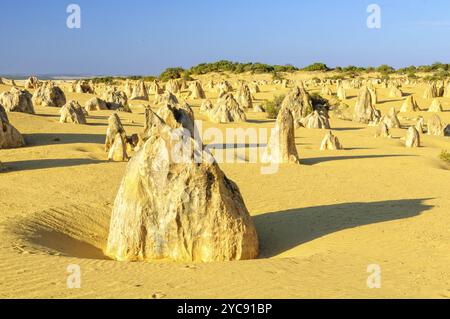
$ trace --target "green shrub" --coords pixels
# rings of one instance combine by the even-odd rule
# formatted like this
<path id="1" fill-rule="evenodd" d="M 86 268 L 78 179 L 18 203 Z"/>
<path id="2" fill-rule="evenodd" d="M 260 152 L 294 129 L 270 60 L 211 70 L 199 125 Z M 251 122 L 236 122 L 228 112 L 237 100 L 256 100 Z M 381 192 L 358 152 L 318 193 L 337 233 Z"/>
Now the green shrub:
<path id="1" fill-rule="evenodd" d="M 281 107 L 281 105 L 285 97 L 285 95 L 274 96 L 273 100 L 267 101 L 265 102 L 264 107 L 265 110 L 268 118 L 273 119 L 275 119 L 276 118 Z"/>
<path id="2" fill-rule="evenodd" d="M 159 79 L 162 81 L 167 81 L 171 79 L 177 79 L 181 78 L 185 71 L 183 68 L 179 67 L 174 67 L 176 68 L 168 68 L 160 74 Z"/>
<path id="3" fill-rule="evenodd" d="M 322 63 L 314 63 L 310 65 L 302 69 L 302 70 L 307 71 L 329 71 L 330 69 L 326 64 Z"/>
<path id="4" fill-rule="evenodd" d="M 442 150 L 439 157 L 440 157 L 440 159 L 450 164 L 450 152 L 449 152 L 446 150 Z"/>

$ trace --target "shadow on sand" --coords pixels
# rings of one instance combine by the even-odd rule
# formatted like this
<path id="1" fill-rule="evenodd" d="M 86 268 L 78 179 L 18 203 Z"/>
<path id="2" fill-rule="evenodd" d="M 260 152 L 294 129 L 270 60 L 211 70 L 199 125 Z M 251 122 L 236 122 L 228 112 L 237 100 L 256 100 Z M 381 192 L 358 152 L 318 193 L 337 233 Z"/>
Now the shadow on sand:
<path id="1" fill-rule="evenodd" d="M 433 206 L 422 203 L 429 198 L 419 199 L 393 200 L 387 201 L 364 203 L 357 202 L 295 209 L 268 213 L 256 216 L 254 218 L 260 242 L 260 258 L 266 258 L 275 256 L 302 244 L 338 231 L 359 226 L 413 217 L 419 215 Z"/>
<path id="2" fill-rule="evenodd" d="M 100 144 L 104 144 L 105 140 L 105 135 L 101 134 L 82 134 L 60 133 L 34 133 L 32 134 L 24 134 L 25 139 L 28 146 L 34 146 L 51 145 L 64 144 L 87 143 Z"/>
<path id="3" fill-rule="evenodd" d="M 392 154 L 394 155 L 365 155 L 343 156 L 337 156 L 323 157 L 311 158 L 301 159 L 301 164 L 306 165 L 314 165 L 325 162 L 342 160 L 363 159 L 368 159 L 394 157 L 405 157 L 416 156 L 414 155 L 398 155 Z"/>
<path id="4" fill-rule="evenodd" d="M 6 163 L 8 170 L 6 171 L 19 171 L 34 170 L 51 168 L 64 167 L 68 167 L 84 165 L 93 164 L 97 164 L 107 162 L 105 161 L 87 158 L 72 158 L 70 159 L 45 159 L 29 160 L 9 162 Z"/>

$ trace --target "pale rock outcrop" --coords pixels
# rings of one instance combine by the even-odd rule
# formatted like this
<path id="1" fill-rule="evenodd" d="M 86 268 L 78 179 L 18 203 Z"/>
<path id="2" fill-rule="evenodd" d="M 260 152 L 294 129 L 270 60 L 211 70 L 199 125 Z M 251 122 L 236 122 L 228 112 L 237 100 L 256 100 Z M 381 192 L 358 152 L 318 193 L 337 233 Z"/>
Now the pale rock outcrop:
<path id="1" fill-rule="evenodd" d="M 430 99 L 435 98 L 439 96 L 437 88 L 435 82 L 430 82 L 432 83 L 429 83 L 424 93 L 423 97 L 426 99 Z"/>
<path id="2" fill-rule="evenodd" d="M 30 77 L 26 80 L 25 85 L 24 84 L 25 89 L 37 89 L 40 85 L 40 83 L 37 77 L 33 76 L 31 77 Z"/>
<path id="3" fill-rule="evenodd" d="M 294 122 L 293 117 L 289 109 L 283 107 L 280 111 L 277 117 L 275 129 L 273 130 L 268 144 L 262 158 L 263 162 L 278 163 L 300 163 L 295 142 L 294 129 Z"/>
<path id="4" fill-rule="evenodd" d="M 122 111 L 131 113 L 131 109 L 129 108 L 127 95 L 125 92 L 121 91 L 114 87 L 110 87 L 104 93 L 102 97 L 102 99 L 106 102 L 108 109 Z"/>
<path id="5" fill-rule="evenodd" d="M 124 128 L 118 115 L 118 114 L 114 113 L 113 112 L 108 119 L 108 127 L 106 133 L 105 147 L 105 151 L 109 153 L 110 150 L 114 143 L 117 136 L 118 135 L 120 135 L 124 141 L 126 138 L 126 133 Z"/>
<path id="6" fill-rule="evenodd" d="M 311 129 L 330 129 L 330 126 L 328 116 L 326 113 L 316 110 L 313 111 L 313 112 L 306 117 L 301 120 L 301 124 L 306 128 Z"/>
<path id="7" fill-rule="evenodd" d="M 20 112 L 24 113 L 35 114 L 35 112 L 32 100 L 32 95 L 28 91 L 20 89 L 14 86 L 9 92 L 5 92 L 0 94 L 0 104 L 3 105 L 6 110 L 10 112 Z"/>
<path id="8" fill-rule="evenodd" d="M 313 112 L 313 109 L 310 95 L 308 93 L 303 87 L 296 86 L 288 93 L 284 99 L 281 104 L 281 109 L 285 108 L 289 109 L 294 118 L 294 125 L 297 127 L 301 126 L 301 121 L 307 116 Z"/>
<path id="9" fill-rule="evenodd" d="M 333 95 L 333 93 L 330 87 L 326 85 L 324 86 L 323 86 L 321 90 L 321 94 L 326 95 L 331 95 L 329 96 Z"/>
<path id="10" fill-rule="evenodd" d="M 159 95 L 163 93 L 164 91 L 161 87 L 158 81 L 156 79 L 151 85 L 149 90 L 151 94 Z"/>
<path id="11" fill-rule="evenodd" d="M 209 118 L 212 122 L 219 123 L 242 122 L 246 122 L 246 116 L 243 109 L 241 108 L 239 104 L 234 98 L 232 93 L 227 93 L 221 97 L 217 100 L 216 104 L 213 109 L 210 110 L 208 114 Z"/>
<path id="12" fill-rule="evenodd" d="M 396 86 L 392 86 L 392 87 L 389 92 L 389 97 L 392 98 L 399 98 L 403 97 L 403 92 Z"/>
<path id="13" fill-rule="evenodd" d="M 442 112 L 442 106 L 440 102 L 436 97 L 435 99 L 433 99 L 432 103 L 429 109 L 428 108 L 428 112 Z"/>
<path id="14" fill-rule="evenodd" d="M 60 110 L 60 122 L 62 123 L 85 124 L 86 124 L 86 118 L 87 112 L 82 108 L 78 102 L 74 100 L 69 100 Z"/>
<path id="15" fill-rule="evenodd" d="M 119 132 L 115 137 L 112 145 L 108 153 L 108 160 L 110 161 L 119 162 L 128 161 L 127 149 L 127 145 L 126 140 Z"/>
<path id="16" fill-rule="evenodd" d="M 171 79 L 166 83 L 165 90 L 173 94 L 178 94 L 180 91 L 180 86 L 178 81 Z"/>
<path id="17" fill-rule="evenodd" d="M 175 105 L 179 104 L 179 102 L 177 98 L 172 92 L 168 91 L 167 91 L 163 94 L 162 94 L 157 102 L 157 104 L 161 104 L 166 105 L 166 104 Z"/>
<path id="18" fill-rule="evenodd" d="M 228 81 L 225 80 L 221 82 L 217 85 L 217 87 L 219 94 L 219 98 L 227 93 L 231 93 L 233 91 L 233 87 L 232 86 Z"/>
<path id="19" fill-rule="evenodd" d="M 411 126 L 408 130 L 405 139 L 405 146 L 409 148 L 418 147 L 420 147 L 420 137 L 419 133 L 416 129 L 415 127 Z"/>
<path id="20" fill-rule="evenodd" d="M 450 83 L 449 81 L 445 87 L 443 97 L 448 98 L 450 98 Z"/>
<path id="21" fill-rule="evenodd" d="M 92 98 L 86 102 L 84 107 L 87 112 L 91 111 L 106 110 L 108 109 L 107 105 L 105 101 L 97 97 L 94 97 Z"/>
<path id="22" fill-rule="evenodd" d="M 417 121 L 415 125 L 416 130 L 421 134 L 423 134 L 425 132 L 424 123 L 424 118 L 421 116 L 420 115 L 417 119 Z"/>
<path id="23" fill-rule="evenodd" d="M 367 88 L 369 89 L 370 94 L 371 96 L 372 104 L 374 107 L 377 102 L 378 104 L 378 97 L 377 93 L 376 88 L 372 87 Z"/>
<path id="24" fill-rule="evenodd" d="M 374 106 L 371 94 L 369 90 L 366 86 L 360 88 L 355 106 L 354 113 L 354 119 L 359 122 L 364 123 L 377 122 L 381 117 L 380 113 Z"/>
<path id="25" fill-rule="evenodd" d="M 64 93 L 61 88 L 57 86 L 51 81 L 47 81 L 42 84 L 34 93 L 32 99 L 34 105 L 37 105 L 53 107 L 63 107 L 66 103 L 66 98 Z"/>
<path id="26" fill-rule="evenodd" d="M 206 97 L 206 95 L 204 91 L 200 82 L 201 81 L 195 81 L 191 83 L 190 88 L 190 98 L 197 99 L 205 99 Z"/>
<path id="27" fill-rule="evenodd" d="M 332 131 L 329 131 L 325 136 L 322 141 L 321 143 L 320 150 L 340 150 L 343 148 L 338 138 L 334 135 L 333 135 Z"/>
<path id="28" fill-rule="evenodd" d="M 26 145 L 24 139 L 18 130 L 10 123 L 7 115 L 5 110 L 1 104 L 0 107 L 0 149 L 18 148 Z"/>
<path id="29" fill-rule="evenodd" d="M 128 79 L 125 81 L 124 90 L 123 92 L 127 95 L 127 97 L 132 95 L 133 91 L 133 89 L 131 81 Z"/>
<path id="30" fill-rule="evenodd" d="M 411 95 L 407 97 L 401 107 L 400 112 L 415 112 L 420 110 L 420 109 L 414 99 L 413 95 Z"/>
<path id="31" fill-rule="evenodd" d="M 176 129 L 181 127 L 189 131 L 190 136 L 194 138 L 195 130 L 195 123 L 194 114 L 192 110 L 189 105 L 185 104 L 181 105 L 175 105 L 167 104 L 160 107 L 156 114 L 170 127 Z"/>
<path id="32" fill-rule="evenodd" d="M 427 131 L 428 135 L 441 136 L 445 135 L 444 134 L 444 126 L 440 118 L 437 114 L 433 114 L 429 119 L 427 123 Z"/>
<path id="33" fill-rule="evenodd" d="M 243 109 L 253 108 L 253 100 L 249 86 L 246 84 L 242 84 L 239 89 L 238 91 L 237 100 L 240 105 Z"/>
<path id="34" fill-rule="evenodd" d="M 86 93 L 93 94 L 94 92 L 93 83 L 87 80 L 78 80 L 74 82 L 72 88 L 73 92 L 78 93 Z"/>
<path id="35" fill-rule="evenodd" d="M 385 123 L 389 129 L 396 128 L 400 128 L 401 126 L 400 122 L 397 116 L 397 111 L 396 113 L 395 107 L 391 107 L 388 113 L 382 116 L 380 122 Z"/>
<path id="36" fill-rule="evenodd" d="M 114 203 L 105 254 L 118 261 L 148 261 L 168 259 L 180 262 L 205 262 L 239 260 L 256 258 L 259 250 L 256 229 L 245 205 L 237 185 L 226 177 L 215 161 L 195 163 L 193 151 L 187 154 L 185 150 L 176 148 L 186 138 L 177 130 L 166 126 L 151 137 L 129 162 Z M 184 142 L 194 149 L 199 147 L 192 138 Z"/>
<path id="37" fill-rule="evenodd" d="M 139 80 L 133 87 L 131 97 L 130 99 L 133 100 L 148 100 L 148 98 L 147 89 L 143 80 Z"/>
<path id="38" fill-rule="evenodd" d="M 346 92 L 343 86 L 341 85 L 339 85 L 337 89 L 337 95 L 338 99 L 343 100 L 347 99 L 346 98 Z"/>
<path id="39" fill-rule="evenodd" d="M 210 110 L 211 110 L 213 109 L 213 105 L 211 101 L 208 99 L 204 101 L 203 101 L 200 108 L 200 113 L 203 114 L 208 114 Z"/>
<path id="40" fill-rule="evenodd" d="M 385 122 L 380 122 L 379 126 L 378 127 L 377 131 L 375 135 L 375 137 L 382 137 L 391 138 L 390 130 L 388 126 Z"/>
<path id="41" fill-rule="evenodd" d="M 260 88 L 258 84 L 254 82 L 252 82 L 249 86 L 251 93 L 251 94 L 255 94 L 260 92 Z"/>

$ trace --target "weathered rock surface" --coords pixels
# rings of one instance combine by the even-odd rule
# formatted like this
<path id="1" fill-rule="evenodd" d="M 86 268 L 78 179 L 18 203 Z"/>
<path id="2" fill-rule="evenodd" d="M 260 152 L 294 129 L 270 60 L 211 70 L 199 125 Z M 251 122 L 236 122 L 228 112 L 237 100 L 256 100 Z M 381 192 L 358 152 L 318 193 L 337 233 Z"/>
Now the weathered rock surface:
<path id="1" fill-rule="evenodd" d="M 330 129 L 329 118 L 328 120 L 328 115 L 324 113 L 317 110 L 315 110 L 310 114 L 306 117 L 301 120 L 301 124 L 306 128 L 311 129 Z"/>
<path id="2" fill-rule="evenodd" d="M 379 111 L 375 107 L 373 103 L 372 96 L 369 90 L 365 85 L 359 91 L 357 99 L 355 106 L 354 115 L 354 119 L 359 122 L 364 123 L 376 122 L 380 119 L 381 115 Z"/>
<path id="3" fill-rule="evenodd" d="M 255 227 L 236 184 L 227 178 L 216 163 L 194 163 L 192 152 L 189 158 L 185 158 L 184 150 L 179 150 L 175 147 L 184 139 L 182 134 L 176 135 L 177 130 L 166 126 L 161 131 L 151 137 L 130 161 L 119 189 L 112 213 L 109 235 L 105 253 L 112 258 L 121 261 L 149 261 L 161 259 L 168 259 L 185 262 L 205 262 L 250 259 L 258 256 L 258 240 Z M 180 156 L 186 159 L 179 161 Z M 194 144 L 194 139 L 188 142 Z"/>
<path id="4" fill-rule="evenodd" d="M 107 110 L 108 109 L 107 104 L 105 101 L 97 97 L 94 97 L 92 98 L 86 102 L 84 107 L 88 112 L 91 111 Z"/>
<path id="5" fill-rule="evenodd" d="M 429 119 L 427 123 L 427 131 L 428 135 L 441 136 L 445 135 L 444 134 L 444 126 L 439 116 L 435 114 L 429 118 Z"/>
<path id="6" fill-rule="evenodd" d="M 74 100 L 71 100 L 68 102 L 61 108 L 60 113 L 60 122 L 63 123 L 84 124 L 86 124 L 86 111 L 82 108 L 78 102 Z"/>
<path id="7" fill-rule="evenodd" d="M 3 105 L 6 110 L 10 112 L 20 112 L 32 114 L 35 114 L 35 112 L 32 100 L 32 96 L 29 92 L 25 90 L 21 90 L 17 87 L 13 87 L 9 92 L 5 92 L 0 94 L 0 104 Z"/>
<path id="8" fill-rule="evenodd" d="M 131 112 L 131 109 L 129 107 L 128 102 L 128 98 L 126 93 L 122 91 L 117 90 L 117 88 L 113 87 L 115 88 L 110 88 L 103 94 L 102 99 L 106 102 L 108 109 L 121 111 L 126 112 Z"/>
<path id="9" fill-rule="evenodd" d="M 340 150 L 343 148 L 338 138 L 334 135 L 333 135 L 332 131 L 329 131 L 325 136 L 322 141 L 321 143 L 320 150 Z"/>
<path id="10" fill-rule="evenodd" d="M 429 109 L 428 108 L 428 112 L 442 112 L 442 106 L 439 100 L 435 98 L 436 99 L 433 99 L 432 103 Z"/>
<path id="11" fill-rule="evenodd" d="M 32 99 L 34 105 L 37 105 L 53 107 L 63 107 L 66 103 L 66 98 L 64 93 L 61 88 L 60 88 L 50 81 L 46 81 L 34 92 Z"/>
<path id="12" fill-rule="evenodd" d="M 296 148 L 294 130 L 294 122 L 293 117 L 289 109 L 285 108 L 282 108 L 279 113 L 276 120 L 276 125 L 265 151 L 263 158 L 263 162 L 280 163 L 299 163 L 298 153 Z"/>
<path id="13" fill-rule="evenodd" d="M 206 97 L 206 95 L 204 91 L 200 82 L 201 81 L 195 81 L 191 83 L 190 90 L 190 97 L 194 99 L 205 99 Z"/>
<path id="14" fill-rule="evenodd" d="M 208 114 L 209 118 L 212 122 L 219 123 L 242 122 L 246 122 L 246 116 L 243 109 L 241 108 L 239 104 L 234 98 L 232 93 L 225 93 L 222 97 L 218 99 L 214 108 L 210 110 Z"/>
<path id="15" fill-rule="evenodd" d="M 420 109 L 414 99 L 413 95 L 411 95 L 407 97 L 401 107 L 400 112 L 412 112 L 419 111 Z"/>
<path id="16" fill-rule="evenodd" d="M 409 148 L 418 147 L 420 147 L 420 137 L 419 133 L 415 127 L 411 126 L 408 130 L 406 135 L 405 142 L 405 146 Z"/>
<path id="17" fill-rule="evenodd" d="M 148 96 L 147 89 L 143 80 L 139 80 L 134 86 L 132 90 L 131 96 L 131 100 L 148 100 Z"/>
<path id="18" fill-rule="evenodd" d="M 108 119 L 108 127 L 106 132 L 105 149 L 106 152 L 109 152 L 114 143 L 115 139 L 118 134 L 122 136 L 123 139 L 127 138 L 126 137 L 126 133 L 124 128 L 119 117 L 116 113 L 112 113 Z"/>
<path id="19" fill-rule="evenodd" d="M 0 106 L 0 149 L 4 149 L 15 148 L 21 147 L 25 145 L 25 141 L 19 131 L 10 123 L 7 115 L 5 110 L 1 104 Z"/>

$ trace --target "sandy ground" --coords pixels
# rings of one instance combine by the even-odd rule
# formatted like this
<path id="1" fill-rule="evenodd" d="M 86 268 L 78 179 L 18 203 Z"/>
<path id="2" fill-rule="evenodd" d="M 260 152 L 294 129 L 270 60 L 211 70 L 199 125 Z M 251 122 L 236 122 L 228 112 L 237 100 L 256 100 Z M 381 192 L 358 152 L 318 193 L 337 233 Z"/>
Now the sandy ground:
<path id="1" fill-rule="evenodd" d="M 393 139 L 374 138 L 375 128 L 347 121 L 331 119 L 332 128 L 345 147 L 343 151 L 318 151 L 325 130 L 296 129 L 296 141 L 302 165 L 282 165 L 276 174 L 266 175 L 260 173 L 261 164 L 240 163 L 220 165 L 227 175 L 237 183 L 257 227 L 261 249 L 260 258 L 256 260 L 205 264 L 188 264 L 169 262 L 141 263 L 116 262 L 105 258 L 102 253 L 108 232 L 110 210 L 127 163 L 107 163 L 103 147 L 109 111 L 90 112 L 87 125 L 59 124 L 58 108 L 36 107 L 37 115 L 9 113 L 10 120 L 25 136 L 28 146 L 20 149 L 0 150 L 0 160 L 10 169 L 0 175 L 0 297 L 7 298 L 314 298 L 450 297 L 450 167 L 437 158 L 442 149 L 450 149 L 450 138 L 423 136 L 421 149 L 406 149 L 400 139 L 406 134 L 404 129 L 393 130 Z M 144 117 L 141 102 L 132 102 L 133 114 L 119 113 L 128 134 L 142 131 Z M 270 128 L 275 124 L 261 114 L 248 112 L 249 122 L 244 124 L 214 125 L 224 130 L 228 127 L 247 127 Z M 81 289 L 67 289 L 67 267 L 74 263 L 81 267 Z M 369 289 L 366 282 L 369 275 L 367 268 L 371 263 L 381 266 L 381 289 Z M 400 108 L 402 101 L 387 98 L 388 89 L 379 89 L 379 108 L 385 113 L 391 105 Z M 261 93 L 256 94 L 257 103 L 287 90 L 263 85 Z M 404 92 L 415 94 L 420 106 L 426 108 L 431 102 L 420 98 L 425 87 L 405 87 Z M 450 123 L 450 99 L 441 98 L 445 112 L 439 114 L 446 123 Z M 67 97 L 84 103 L 92 95 L 67 93 Z M 349 90 L 347 104 L 354 106 L 356 90 Z M 201 101 L 191 101 L 198 119 L 204 119 L 198 112 Z M 410 117 L 420 114 L 427 119 L 431 113 L 421 112 Z M 1 85 L 0 91 L 10 90 L 8 86 Z M 212 123 L 204 122 L 204 128 L 212 127 Z M 252 148 L 264 145 L 247 145 Z"/>

